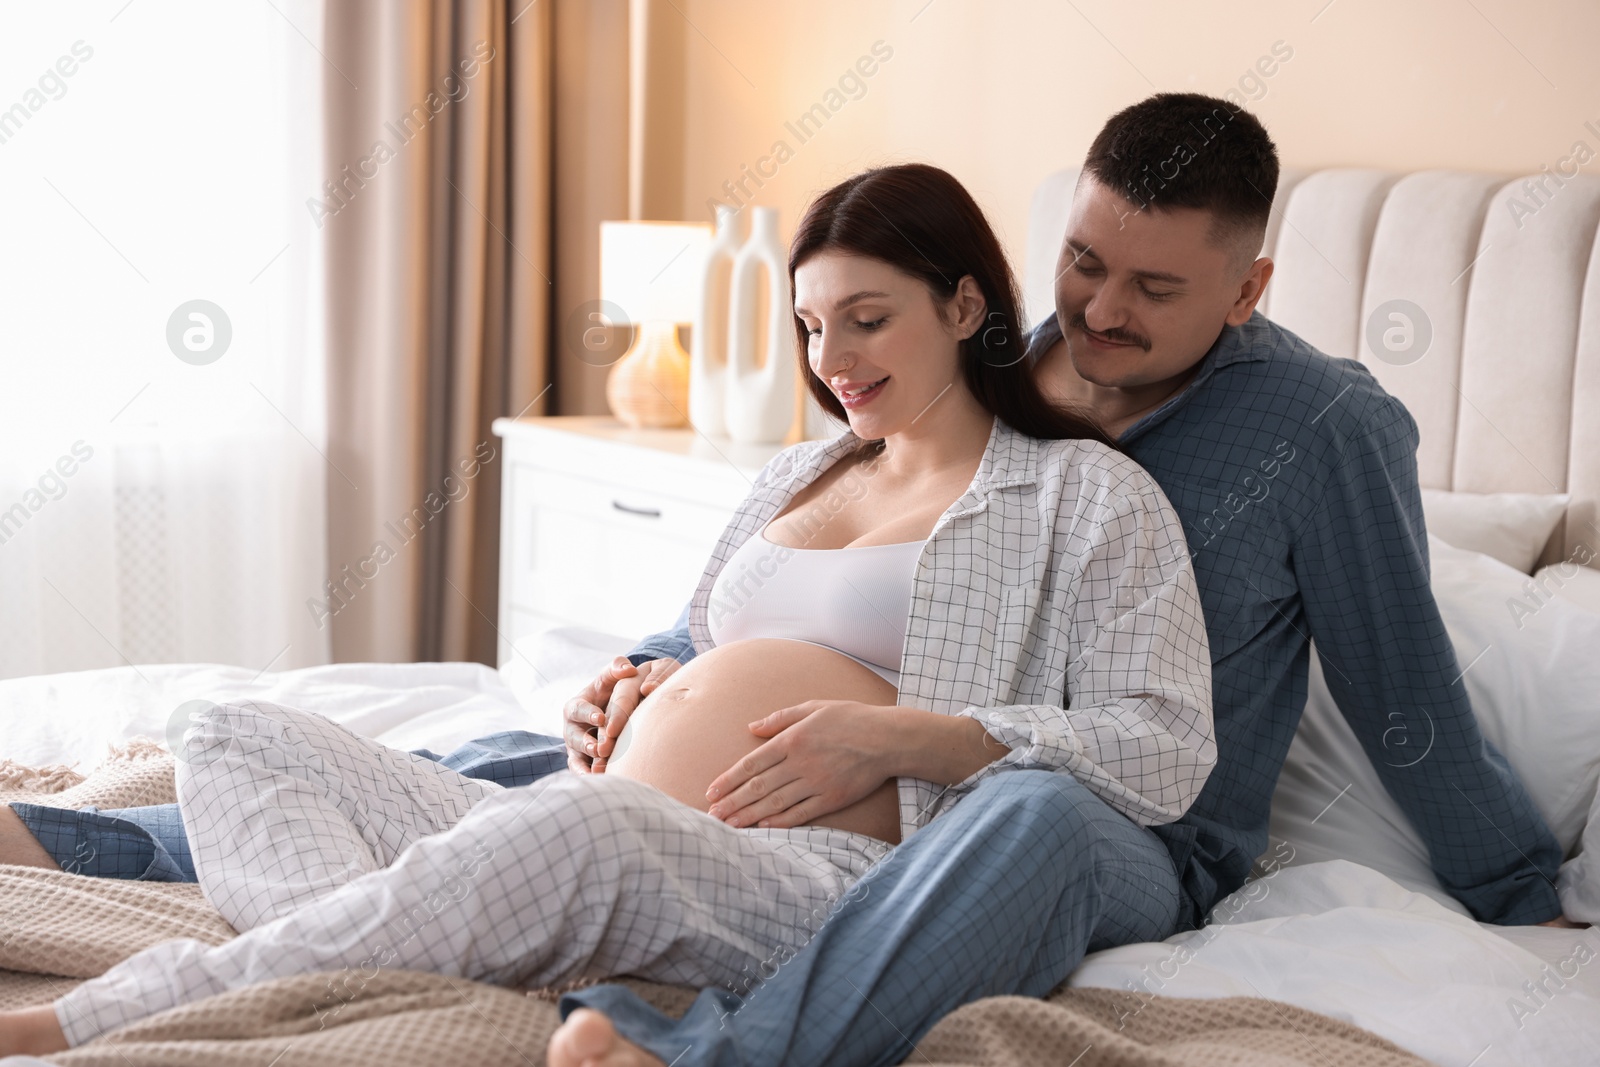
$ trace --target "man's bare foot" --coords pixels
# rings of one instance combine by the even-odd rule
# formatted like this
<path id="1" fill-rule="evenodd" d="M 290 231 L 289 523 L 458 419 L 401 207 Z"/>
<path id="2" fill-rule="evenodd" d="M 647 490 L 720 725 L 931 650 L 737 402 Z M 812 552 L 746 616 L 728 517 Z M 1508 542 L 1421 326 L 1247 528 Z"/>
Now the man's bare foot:
<path id="1" fill-rule="evenodd" d="M 5 864 L 43 868 L 49 870 L 60 870 L 59 865 L 42 846 L 8 804 L 0 804 L 0 864 Z"/>
<path id="2" fill-rule="evenodd" d="M 663 1061 L 622 1038 L 608 1018 L 599 1011 L 581 1008 L 572 1013 L 552 1036 L 547 1049 L 547 1067 L 666 1067 Z"/>

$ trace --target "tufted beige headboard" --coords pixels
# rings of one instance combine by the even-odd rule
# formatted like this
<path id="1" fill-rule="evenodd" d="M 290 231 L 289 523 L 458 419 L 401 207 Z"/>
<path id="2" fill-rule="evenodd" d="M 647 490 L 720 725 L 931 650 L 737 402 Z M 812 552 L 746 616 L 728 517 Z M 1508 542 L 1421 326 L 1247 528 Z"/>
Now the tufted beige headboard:
<path id="1" fill-rule="evenodd" d="M 1263 250 L 1277 265 L 1260 310 L 1330 355 L 1360 359 L 1412 413 L 1420 427 L 1419 471 L 1422 486 L 1473 492 L 1572 493 L 1568 517 L 1547 548 L 1543 563 L 1568 557 L 1580 546 L 1600 550 L 1600 244 L 1600 178 L 1544 173 L 1527 178 L 1453 171 L 1399 173 L 1360 169 L 1284 172 Z M 1053 271 L 1078 168 L 1049 174 L 1033 195 L 1024 275 L 1028 314 L 1035 322 L 1053 309 Z"/>

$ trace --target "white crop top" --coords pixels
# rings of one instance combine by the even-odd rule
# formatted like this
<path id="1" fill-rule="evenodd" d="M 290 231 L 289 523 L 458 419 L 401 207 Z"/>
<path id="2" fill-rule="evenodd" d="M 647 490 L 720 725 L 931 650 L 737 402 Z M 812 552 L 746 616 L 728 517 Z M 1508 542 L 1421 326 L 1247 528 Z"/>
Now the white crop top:
<path id="1" fill-rule="evenodd" d="M 760 531 L 737 550 L 720 573 L 712 589 L 707 613 L 712 640 L 719 645 L 742 639 L 775 638 L 795 640 L 831 648 L 870 668 L 897 688 L 915 570 L 925 541 L 834 549 L 800 549 L 774 544 Z"/>

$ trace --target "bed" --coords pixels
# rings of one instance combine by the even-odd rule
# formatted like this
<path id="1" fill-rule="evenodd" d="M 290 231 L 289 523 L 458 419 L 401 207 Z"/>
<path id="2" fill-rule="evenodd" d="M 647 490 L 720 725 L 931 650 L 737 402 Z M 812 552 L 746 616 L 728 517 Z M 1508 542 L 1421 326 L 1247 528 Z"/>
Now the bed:
<path id="1" fill-rule="evenodd" d="M 1595 526 L 1600 477 L 1600 179 L 1570 179 L 1531 215 L 1514 207 L 1527 192 L 1503 176 L 1437 171 L 1401 175 L 1365 169 L 1286 173 L 1265 246 L 1279 264 L 1263 310 L 1332 355 L 1362 359 L 1419 419 L 1436 588 L 1485 731 L 1509 757 L 1570 853 L 1560 885 L 1574 917 L 1600 921 L 1600 675 L 1592 652 L 1600 644 L 1600 530 Z M 1198 1059 L 1101 1059 L 1119 1034 L 1174 1016 L 1173 1003 L 1194 1005 L 1198 1020 L 1266 997 L 1302 1051 L 1270 1062 L 1389 1063 L 1375 1047 L 1356 1053 L 1325 1032 L 1323 1019 L 1341 1020 L 1430 1063 L 1458 1067 L 1600 1064 L 1600 929 L 1499 928 L 1475 922 L 1431 880 L 1421 845 L 1387 797 L 1318 677 L 1274 802 L 1271 843 L 1250 883 L 1217 907 L 1206 929 L 1090 955 L 1066 983 L 1078 1006 L 1099 1011 L 1101 1049 L 1076 1062 L 1224 1062 Z M 187 722 L 186 701 L 257 698 L 314 709 L 394 746 L 444 751 L 471 737 L 513 727 L 557 733 L 559 703 L 633 637 L 562 628 L 522 638 L 499 671 L 475 664 L 345 664 L 266 674 L 215 665 L 141 666 L 0 681 L 0 755 L 19 765 L 97 765 L 110 742 L 169 738 Z M 386 991 L 408 1012 L 456 1012 L 451 1024 L 489 1034 L 473 1062 L 543 1062 L 540 1024 L 526 1031 L 501 993 L 400 985 Z M 966 1058 L 972 1032 L 1032 1026 L 1025 1010 L 996 997 L 964 1031 L 937 1027 L 915 1062 L 1070 1062 L 1078 1049 L 1067 1029 L 1041 1038 L 1039 1060 L 1016 1051 Z M 1052 173 L 1038 187 L 1030 218 L 1024 285 L 1032 318 L 1048 311 L 1055 256 L 1076 171 Z M 183 1018 L 110 1050 L 77 1049 L 60 1062 L 269 1062 L 270 1041 L 230 1045 L 240 1057 L 180 1051 L 168 1042 L 196 1034 Z M 0 975 L 0 1004 L 47 1000 L 63 979 L 16 973 Z M 0 965 L 22 969 L 6 928 L 26 920 L 0 891 Z M 173 900 L 172 929 L 206 929 L 203 903 L 193 896 Z M 1397 759 L 1426 751 L 1424 735 L 1396 737 Z M 287 993 L 261 1011 L 291 1032 Z M 119 915 L 109 890 L 94 915 Z M 684 1005 L 671 991 L 654 991 L 663 1005 Z M 0 773 L 0 791 L 22 783 Z M 298 1054 L 323 1047 L 306 1038 Z"/>

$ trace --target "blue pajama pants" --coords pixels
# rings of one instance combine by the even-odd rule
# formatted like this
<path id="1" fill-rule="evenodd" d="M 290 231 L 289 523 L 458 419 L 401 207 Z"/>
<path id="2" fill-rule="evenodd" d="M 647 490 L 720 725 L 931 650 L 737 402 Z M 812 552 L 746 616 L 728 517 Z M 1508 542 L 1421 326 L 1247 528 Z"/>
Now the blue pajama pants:
<path id="1" fill-rule="evenodd" d="M 704 989 L 681 1020 L 672 1020 L 620 986 L 596 986 L 561 997 L 562 1018 L 581 1005 L 606 1012 L 624 1036 L 676 1067 L 701 1067 L 899 1064 L 938 1019 L 963 1004 L 990 995 L 1044 996 L 1063 981 L 1087 952 L 1133 942 L 1162 940 L 1191 925 L 1170 854 L 1157 836 L 1112 810 L 1075 778 L 1045 771 L 1016 771 L 995 775 L 876 864 L 800 953 L 782 962 L 743 997 L 722 989 Z"/>
<path id="2" fill-rule="evenodd" d="M 863 878 L 795 955 L 774 960 L 738 990 L 704 989 L 681 1020 L 668 1018 L 622 987 L 602 984 L 563 996 L 559 1005 L 563 1017 L 582 1005 L 606 1012 L 623 1035 L 676 1067 L 755 1065 L 867 1065 L 900 1063 L 939 1018 L 963 1004 L 991 995 L 1043 996 L 1062 982 L 1088 952 L 1133 942 L 1162 940 L 1194 925 L 1192 909 L 1185 907 L 1171 856 L 1157 835 L 1113 811 L 1071 776 L 1043 771 L 1014 771 L 989 777 L 957 805 L 894 849 Z M 560 740 L 514 731 L 471 743 L 443 758 L 423 753 L 473 777 L 520 785 L 566 766 Z"/>

